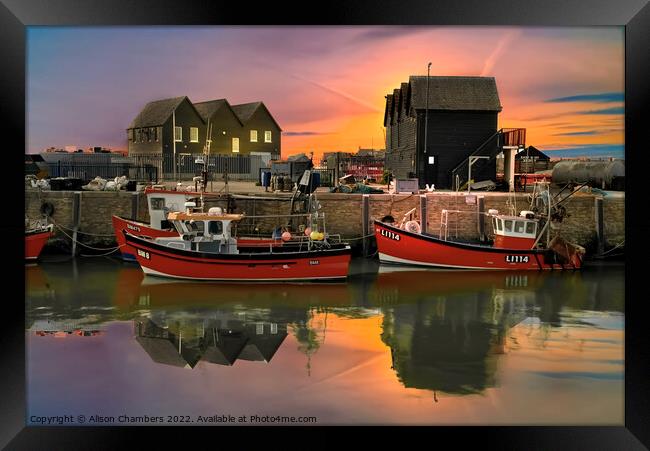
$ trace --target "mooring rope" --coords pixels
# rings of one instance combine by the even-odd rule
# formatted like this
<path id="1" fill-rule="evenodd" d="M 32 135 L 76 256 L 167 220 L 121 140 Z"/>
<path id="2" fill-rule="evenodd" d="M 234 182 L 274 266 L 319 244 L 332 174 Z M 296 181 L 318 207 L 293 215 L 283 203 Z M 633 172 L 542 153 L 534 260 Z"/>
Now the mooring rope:
<path id="1" fill-rule="evenodd" d="M 56 226 L 60 229 L 61 233 L 62 233 L 69 238 L 74 242 L 92 250 L 105 251 L 109 250 L 113 252 L 121 247 L 122 247 L 122 245 L 116 246 L 117 247 L 105 248 L 99 248 L 91 246 L 74 239 L 74 238 L 65 232 L 61 227 L 56 224 L 53 224 Z"/>
<path id="2" fill-rule="evenodd" d="M 89 236 L 93 236 L 108 237 L 115 236 L 115 234 L 114 233 L 110 234 L 98 234 L 86 232 L 81 231 L 77 230 L 77 233 Z M 65 229 L 74 232 L 74 229 L 61 225 L 56 222 L 50 217 L 48 217 L 48 220 L 54 224 L 56 226 L 62 229 Z"/>

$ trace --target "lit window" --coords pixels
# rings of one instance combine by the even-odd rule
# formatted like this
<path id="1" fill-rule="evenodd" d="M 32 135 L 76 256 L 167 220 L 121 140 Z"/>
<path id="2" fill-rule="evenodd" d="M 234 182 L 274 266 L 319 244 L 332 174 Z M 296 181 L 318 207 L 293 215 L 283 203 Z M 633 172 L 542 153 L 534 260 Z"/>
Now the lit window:
<path id="1" fill-rule="evenodd" d="M 250 133 L 250 142 L 257 142 L 258 138 L 257 130 L 251 130 Z"/>
<path id="2" fill-rule="evenodd" d="M 271 334 L 277 334 L 278 330 L 278 326 L 277 323 L 271 323 L 270 328 L 270 329 Z"/>
<path id="3" fill-rule="evenodd" d="M 233 137 L 232 140 L 232 152 L 234 153 L 238 153 L 239 151 L 239 138 L 235 137 Z"/>
<path id="4" fill-rule="evenodd" d="M 264 332 L 264 327 L 263 323 L 256 323 L 256 334 L 258 335 L 262 335 Z"/>
<path id="5" fill-rule="evenodd" d="M 271 143 L 272 141 L 272 136 L 271 131 L 265 131 L 264 140 L 265 143 Z"/>
<path id="6" fill-rule="evenodd" d="M 190 142 L 198 142 L 199 140 L 199 138 L 198 127 L 190 127 Z"/>
<path id="7" fill-rule="evenodd" d="M 182 127 L 178 126 L 177 126 L 175 127 L 174 128 L 174 138 L 176 142 L 182 142 Z"/>

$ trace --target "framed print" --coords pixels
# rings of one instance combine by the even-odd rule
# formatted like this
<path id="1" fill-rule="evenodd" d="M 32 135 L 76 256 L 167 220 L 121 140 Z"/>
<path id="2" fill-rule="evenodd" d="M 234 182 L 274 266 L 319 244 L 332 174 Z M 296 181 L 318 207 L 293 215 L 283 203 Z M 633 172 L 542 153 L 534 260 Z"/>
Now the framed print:
<path id="1" fill-rule="evenodd" d="M 650 5 L 641 0 L 612 4 L 501 2 L 490 4 L 410 1 L 400 5 L 329 4 L 316 16 L 265 4 L 258 9 L 202 3 L 8 1 L 2 5 L 4 121 L 10 140 L 6 154 L 19 159 L 17 148 L 24 148 L 25 172 L 6 171 L 6 187 L 24 184 L 25 244 L 18 243 L 13 215 L 5 229 L 11 254 L 7 280 L 25 280 L 24 293 L 8 297 L 2 444 L 13 449 L 119 446 L 130 442 L 133 431 L 168 438 L 186 430 L 160 426 L 194 427 L 190 433 L 213 434 L 215 426 L 261 427 L 270 434 L 335 426 L 385 426 L 378 431 L 404 433 L 388 426 L 427 426 L 417 432 L 453 439 L 493 440 L 508 448 L 647 448 L 648 363 L 643 322 L 643 233 L 648 230 L 642 189 L 647 106 Z"/>

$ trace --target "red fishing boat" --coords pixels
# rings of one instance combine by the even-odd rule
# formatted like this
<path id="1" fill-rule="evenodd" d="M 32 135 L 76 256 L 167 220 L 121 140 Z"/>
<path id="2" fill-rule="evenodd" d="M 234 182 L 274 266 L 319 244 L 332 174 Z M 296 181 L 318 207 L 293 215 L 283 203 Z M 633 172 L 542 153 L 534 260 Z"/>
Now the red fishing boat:
<path id="1" fill-rule="evenodd" d="M 549 241 L 545 247 L 538 244 L 549 223 L 548 217 L 558 219 L 559 214 L 551 212 L 550 195 L 541 196 L 544 205 L 550 206 L 546 217 L 530 210 L 522 211 L 519 216 L 501 215 L 493 209 L 489 213 L 494 231 L 494 242 L 490 245 L 450 240 L 443 233 L 439 236 L 421 232 L 418 222 L 409 221 L 400 226 L 375 220 L 375 232 L 380 262 L 385 263 L 461 269 L 532 270 L 565 269 L 579 269 L 582 265 L 582 257 L 585 250 L 580 246 L 568 242 L 558 236 Z M 545 221 L 544 227 L 540 227 L 540 221 Z"/>
<path id="2" fill-rule="evenodd" d="M 350 245 L 343 243 L 329 243 L 325 235 L 313 231 L 309 240 L 289 243 L 276 247 L 240 246 L 231 233 L 232 224 L 242 220 L 243 214 L 225 214 L 217 210 L 212 210 L 207 213 L 194 213 L 189 211 L 168 213 L 167 220 L 178 230 L 175 237 L 146 238 L 132 234 L 127 231 L 123 232 L 126 243 L 133 250 L 137 260 L 145 274 L 164 277 L 199 280 L 226 281 L 299 281 L 343 279 L 347 277 L 351 253 Z"/>
<path id="3" fill-rule="evenodd" d="M 175 191 L 151 187 L 146 187 L 145 192 L 147 201 L 150 223 L 146 223 L 115 215 L 111 216 L 117 243 L 120 248 L 122 259 L 136 261 L 134 250 L 126 241 L 124 233 L 125 231 L 133 235 L 149 238 L 170 237 L 178 237 L 178 233 L 172 225 L 167 221 L 166 216 L 170 211 L 181 211 L 187 201 L 201 202 L 204 197 L 218 197 L 218 195 L 208 193 Z M 277 246 L 282 245 L 282 239 L 251 237 L 243 237 L 238 240 L 240 246 Z"/>
<path id="4" fill-rule="evenodd" d="M 25 230 L 25 260 L 37 260 L 44 246 L 52 235 L 53 224 L 45 226 L 41 226 Z"/>

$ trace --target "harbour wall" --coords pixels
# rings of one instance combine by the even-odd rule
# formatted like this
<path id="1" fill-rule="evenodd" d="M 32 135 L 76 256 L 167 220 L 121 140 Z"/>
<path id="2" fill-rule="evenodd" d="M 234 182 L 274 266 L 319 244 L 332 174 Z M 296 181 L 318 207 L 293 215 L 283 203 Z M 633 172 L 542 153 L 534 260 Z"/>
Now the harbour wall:
<path id="1" fill-rule="evenodd" d="M 448 237 L 464 239 L 475 239 L 480 237 L 480 220 L 484 221 L 484 230 L 487 237 L 492 238 L 492 227 L 486 215 L 480 215 L 479 211 L 497 210 L 501 213 L 528 210 L 531 196 L 526 193 L 508 193 L 474 192 L 470 194 L 451 192 L 435 192 L 421 195 L 415 194 L 358 194 L 318 193 L 317 198 L 321 206 L 320 212 L 325 214 L 327 231 L 355 244 L 361 244 L 361 237 L 372 235 L 372 221 L 389 215 L 399 222 L 408 211 L 415 208 L 415 219 L 425 212 L 427 231 L 437 235 L 441 230 L 441 214 L 444 209 L 449 211 L 447 229 Z M 72 232 L 77 225 L 79 242 L 103 248 L 115 244 L 111 219 L 114 214 L 147 222 L 149 218 L 144 194 L 131 192 L 53 191 L 25 190 L 26 216 L 32 219 L 41 218 L 41 206 L 47 202 L 53 206 L 52 220 L 64 230 L 56 228 L 52 244 L 69 245 Z M 561 234 L 566 239 L 584 246 L 593 254 L 598 239 L 598 207 L 596 199 L 602 199 L 602 223 L 603 249 L 608 250 L 625 240 L 625 203 L 624 192 L 606 196 L 580 191 L 563 203 L 568 213 L 561 226 Z M 233 212 L 259 216 L 289 214 L 289 196 L 278 201 L 278 194 L 257 194 L 249 199 L 242 196 L 230 200 Z M 275 227 L 281 224 L 279 219 L 261 218 L 254 223 L 260 234 L 270 234 Z M 228 203 L 225 198 L 206 201 L 206 207 L 219 206 L 225 209 Z"/>

